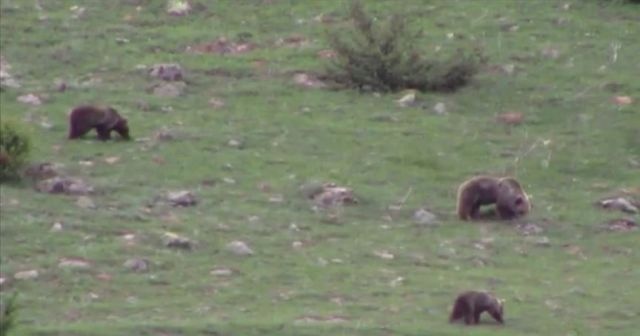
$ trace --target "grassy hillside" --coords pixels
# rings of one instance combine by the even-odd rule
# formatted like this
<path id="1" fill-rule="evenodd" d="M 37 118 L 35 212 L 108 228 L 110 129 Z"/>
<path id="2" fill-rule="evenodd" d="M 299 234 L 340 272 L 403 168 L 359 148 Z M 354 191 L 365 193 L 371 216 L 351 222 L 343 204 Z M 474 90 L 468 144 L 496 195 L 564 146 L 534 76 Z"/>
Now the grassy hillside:
<path id="1" fill-rule="evenodd" d="M 65 173 L 95 185 L 94 208 L 79 207 L 75 196 L 40 194 L 26 183 L 1 185 L 0 273 L 9 278 L 22 271 L 38 270 L 36 279 L 12 280 L 5 292 L 19 291 L 20 334 L 56 335 L 633 335 L 640 315 L 638 230 L 625 233 L 601 231 L 602 224 L 624 214 L 604 211 L 592 204 L 603 197 L 622 194 L 640 200 L 640 38 L 640 6 L 622 1 L 401 1 L 367 1 L 367 9 L 381 18 L 394 10 L 408 15 L 415 28 L 422 28 L 425 51 L 479 43 L 490 63 L 470 85 L 453 94 L 420 94 L 418 107 L 400 108 L 395 102 L 402 94 L 384 95 L 301 87 L 292 80 L 294 71 L 318 72 L 326 61 L 317 54 L 328 47 L 324 32 L 342 21 L 348 4 L 342 1 L 202 1 L 189 16 L 168 16 L 164 1 L 127 0 L 47 1 L 0 0 L 0 53 L 21 86 L 0 91 L 1 117 L 27 121 L 33 135 L 32 161 L 57 163 Z M 518 222 L 461 223 L 454 215 L 456 187 L 465 179 L 477 173 L 517 175 L 535 204 L 531 215 Z M 66 140 L 68 109 L 85 102 L 113 105 L 129 120 L 135 141 Z M 489 289 L 507 300 L 505 327 L 488 323 L 472 328 L 447 323 L 447 315 L 456 293 L 469 289 Z M 298 188 L 309 181 L 330 181 L 352 188 L 361 202 L 353 207 L 314 211 Z M 186 90 L 177 98 L 158 97 L 151 92 L 160 81 L 150 77 L 144 67 L 170 62 L 179 63 L 185 70 Z M 251 42 L 255 49 L 239 54 L 193 53 L 185 50 L 222 38 Z M 177 208 L 153 201 L 170 190 L 191 190 L 200 201 L 195 207 Z M 170 250 L 161 242 L 167 230 L 195 240 L 193 251 Z M 438 215 L 438 226 L 426 227 L 413 223 L 413 212 L 423 206 Z M 248 257 L 233 256 L 224 246 L 237 239 L 246 242 L 256 253 Z M 524 113 L 524 123 L 511 127 L 495 121 L 498 114 L 512 111 Z M 131 257 L 148 258 L 151 268 L 146 272 L 132 272 L 122 265 Z M 60 268 L 63 258 L 83 258 L 91 264 L 85 269 Z M 44 98 L 41 107 L 20 103 L 16 98 L 29 92 Z M 527 237 L 516 227 L 523 223 L 535 224 L 543 230 Z M 613 103 L 614 96 L 630 96 L 635 100 L 627 106 Z M 448 113 L 439 116 L 432 107 L 444 102 Z M 173 134 L 174 140 L 156 140 L 160 130 Z M 221 108 L 210 105 L 212 97 L 225 103 Z M 55 89 L 60 80 L 68 85 L 63 93 Z M 231 269 L 231 275 L 218 275 L 216 269 Z M 58 222 L 63 230 L 50 230 Z"/>

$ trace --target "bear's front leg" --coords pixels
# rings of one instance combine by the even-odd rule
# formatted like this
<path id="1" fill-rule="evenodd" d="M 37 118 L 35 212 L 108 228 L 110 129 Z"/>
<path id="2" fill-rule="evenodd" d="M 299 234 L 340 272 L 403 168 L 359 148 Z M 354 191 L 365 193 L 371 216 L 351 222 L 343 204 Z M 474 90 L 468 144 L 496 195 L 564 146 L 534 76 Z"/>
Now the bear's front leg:
<path id="1" fill-rule="evenodd" d="M 101 126 L 97 126 L 96 129 L 96 130 L 98 134 L 98 139 L 104 141 L 109 140 L 111 137 L 110 130 L 105 127 Z"/>

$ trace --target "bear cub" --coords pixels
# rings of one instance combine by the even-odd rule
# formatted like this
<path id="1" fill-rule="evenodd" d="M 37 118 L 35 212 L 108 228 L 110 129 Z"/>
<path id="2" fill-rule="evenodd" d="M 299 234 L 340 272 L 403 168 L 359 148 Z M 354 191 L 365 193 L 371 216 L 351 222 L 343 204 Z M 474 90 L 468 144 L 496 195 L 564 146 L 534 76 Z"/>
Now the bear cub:
<path id="1" fill-rule="evenodd" d="M 467 325 L 474 324 L 479 324 L 480 316 L 483 312 L 488 312 L 498 323 L 503 324 L 504 313 L 503 306 L 504 302 L 489 293 L 480 291 L 468 291 L 460 294 L 456 299 L 449 318 L 450 324 L 462 318 Z"/>
<path id="2" fill-rule="evenodd" d="M 457 212 L 460 219 L 465 220 L 475 220 L 484 218 L 491 213 L 495 213 L 499 219 L 506 220 L 514 219 L 527 215 L 531 209 L 531 203 L 528 196 L 518 181 L 511 177 L 505 177 L 499 178 L 487 176 L 476 176 L 462 183 L 458 189 L 457 204 Z M 496 204 L 492 212 L 480 213 L 481 206 L 490 205 Z"/>

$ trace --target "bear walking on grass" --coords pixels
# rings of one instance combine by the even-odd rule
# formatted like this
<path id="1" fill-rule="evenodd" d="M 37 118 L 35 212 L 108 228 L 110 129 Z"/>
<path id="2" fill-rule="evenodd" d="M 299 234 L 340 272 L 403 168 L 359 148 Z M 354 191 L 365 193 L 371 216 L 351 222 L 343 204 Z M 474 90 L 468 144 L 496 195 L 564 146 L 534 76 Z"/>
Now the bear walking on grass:
<path id="1" fill-rule="evenodd" d="M 107 140 L 111 139 L 111 131 L 116 131 L 123 139 L 128 140 L 130 139 L 127 119 L 122 117 L 113 107 L 102 107 L 90 105 L 82 105 L 74 108 L 69 115 L 69 130 L 68 139 L 75 139 L 83 136 L 91 130 L 95 128 L 98 135 L 98 139 L 103 140 Z"/>

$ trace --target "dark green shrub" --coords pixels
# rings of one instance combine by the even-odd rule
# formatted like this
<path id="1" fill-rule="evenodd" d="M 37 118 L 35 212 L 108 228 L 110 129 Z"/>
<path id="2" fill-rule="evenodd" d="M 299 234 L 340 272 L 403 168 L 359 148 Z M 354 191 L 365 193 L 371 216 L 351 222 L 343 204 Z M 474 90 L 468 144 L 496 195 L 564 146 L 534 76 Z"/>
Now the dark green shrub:
<path id="1" fill-rule="evenodd" d="M 354 26 L 352 30 L 346 32 L 341 29 L 328 32 L 329 45 L 336 51 L 337 57 L 327 68 L 327 77 L 341 84 L 354 88 L 386 92 L 407 89 L 416 89 L 422 91 L 453 91 L 467 84 L 478 71 L 480 66 L 486 60 L 478 49 L 468 52 L 460 50 L 447 60 L 426 58 L 416 46 L 420 45 L 419 34 L 409 30 L 405 16 L 397 14 L 393 15 L 384 23 L 380 25 L 374 24 L 374 19 L 366 13 L 360 1 L 354 1 L 351 6 L 349 16 Z"/>
<path id="2" fill-rule="evenodd" d="M 4 182 L 8 180 L 18 178 L 20 169 L 24 164 L 30 151 L 30 140 L 28 134 L 14 122 L 2 120 L 0 124 L 0 182 Z"/>
<path id="3" fill-rule="evenodd" d="M 16 327 L 16 314 L 17 310 L 16 301 L 16 297 L 15 293 L 8 297 L 0 297 L 0 336 L 7 336 L 12 329 Z"/>

